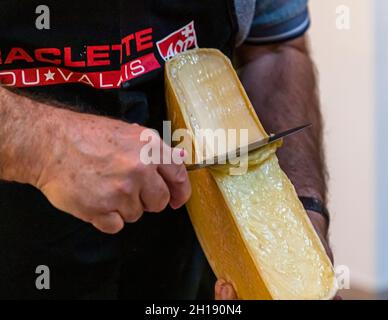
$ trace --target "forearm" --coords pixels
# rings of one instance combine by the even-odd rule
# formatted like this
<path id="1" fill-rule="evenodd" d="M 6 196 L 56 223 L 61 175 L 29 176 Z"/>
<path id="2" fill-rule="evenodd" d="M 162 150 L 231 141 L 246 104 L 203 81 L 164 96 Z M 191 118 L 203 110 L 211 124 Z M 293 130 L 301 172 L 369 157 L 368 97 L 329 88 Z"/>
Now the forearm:
<path id="1" fill-rule="evenodd" d="M 299 195 L 317 197 L 326 202 L 326 190 L 325 169 L 322 144 L 322 122 L 317 95 L 316 84 L 313 65 L 308 55 L 297 48 L 290 46 L 282 46 L 277 48 L 273 47 L 271 53 L 260 58 L 252 60 L 241 69 L 240 77 L 255 108 L 264 126 L 268 132 L 278 132 L 296 126 L 312 122 L 312 127 L 304 132 L 288 138 L 278 154 L 281 165 L 294 184 Z"/>
<path id="2" fill-rule="evenodd" d="M 25 183 L 34 183 L 38 181 L 42 165 L 48 156 L 47 152 L 48 148 L 55 149 L 55 137 L 58 133 L 57 119 L 58 117 L 56 109 L 49 106 L 25 97 L 13 93 L 3 88 L 0 88 L 0 179 Z"/>
<path id="3" fill-rule="evenodd" d="M 326 176 L 322 139 L 322 122 L 317 94 L 317 89 L 313 63 L 309 56 L 303 38 L 286 45 L 274 46 L 263 48 L 258 48 L 260 59 L 255 53 L 255 49 L 243 50 L 241 57 L 245 63 L 240 70 L 240 77 L 255 108 L 264 126 L 268 132 L 278 132 L 296 126 L 312 122 L 312 127 L 297 135 L 287 138 L 283 147 L 279 149 L 278 156 L 281 165 L 293 183 L 299 196 L 306 196 L 318 198 L 326 202 Z M 320 221 L 322 232 L 325 237 L 327 228 L 324 221 Z M 312 218 L 322 220 L 318 217 Z"/>

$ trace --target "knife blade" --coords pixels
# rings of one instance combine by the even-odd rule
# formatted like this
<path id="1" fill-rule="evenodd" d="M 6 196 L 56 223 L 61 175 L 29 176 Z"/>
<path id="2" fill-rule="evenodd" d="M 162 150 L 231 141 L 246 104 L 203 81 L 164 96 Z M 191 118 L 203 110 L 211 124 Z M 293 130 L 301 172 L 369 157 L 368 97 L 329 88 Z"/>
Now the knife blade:
<path id="1" fill-rule="evenodd" d="M 245 154 L 259 149 L 273 142 L 284 138 L 294 134 L 298 133 L 307 128 L 311 126 L 311 124 L 307 124 L 300 126 L 296 127 L 283 131 L 279 133 L 269 135 L 268 137 L 251 143 L 246 147 L 242 148 L 240 147 L 227 153 L 220 155 L 218 155 L 211 159 L 207 159 L 200 163 L 192 164 L 186 166 L 187 171 L 191 171 L 208 167 L 220 164 L 225 164 Z"/>

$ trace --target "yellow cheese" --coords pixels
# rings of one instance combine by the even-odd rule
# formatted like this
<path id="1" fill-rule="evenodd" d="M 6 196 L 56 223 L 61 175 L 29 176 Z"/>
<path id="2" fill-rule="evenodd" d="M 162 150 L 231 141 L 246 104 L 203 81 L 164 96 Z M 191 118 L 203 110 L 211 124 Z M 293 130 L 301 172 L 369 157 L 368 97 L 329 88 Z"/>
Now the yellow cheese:
<path id="1" fill-rule="evenodd" d="M 193 192 L 187 207 L 197 235 L 207 257 L 217 277 L 225 279 L 233 284 L 240 299 L 331 299 L 336 291 L 336 281 L 332 265 L 316 233 L 297 196 L 293 186 L 279 165 L 275 152 L 280 143 L 275 143 L 249 155 L 247 172 L 242 175 L 230 175 L 230 165 L 223 165 L 191 172 L 190 176 Z M 247 129 L 249 143 L 267 136 L 229 60 L 219 50 L 209 49 L 196 49 L 176 56 L 166 64 L 165 72 L 168 113 L 174 129 L 186 128 L 193 132 L 200 129 Z M 232 148 L 226 139 L 226 148 L 229 152 Z M 194 140 L 194 148 L 198 147 L 198 141 Z"/>

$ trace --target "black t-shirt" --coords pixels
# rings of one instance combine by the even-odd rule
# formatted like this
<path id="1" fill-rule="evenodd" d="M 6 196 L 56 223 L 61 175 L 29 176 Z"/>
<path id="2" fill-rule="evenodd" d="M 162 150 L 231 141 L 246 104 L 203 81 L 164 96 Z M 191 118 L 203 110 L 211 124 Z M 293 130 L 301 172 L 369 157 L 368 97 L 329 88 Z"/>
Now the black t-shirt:
<path id="1" fill-rule="evenodd" d="M 116 0 L 70 1 L 48 0 L 44 2 L 50 11 L 50 30 L 38 30 L 35 24 L 37 7 L 42 1 L 0 1 L 0 79 L 3 85 L 16 86 L 24 93 L 37 95 L 62 102 L 80 111 L 106 115 L 130 122 L 137 122 L 149 127 L 160 129 L 165 116 L 163 68 L 166 59 L 179 52 L 196 47 L 208 47 L 217 48 L 230 55 L 234 46 L 235 20 L 232 0 L 205 1 L 179 1 L 163 0 L 123 1 Z M 186 212 L 182 209 L 175 212 L 169 209 L 159 214 L 145 214 L 138 223 L 126 226 L 125 230 L 113 236 L 103 234 L 87 224 L 54 208 L 39 191 L 28 185 L 0 182 L 0 297 L 113 297 L 119 292 L 121 297 L 196 298 L 200 292 L 210 292 L 209 270 L 195 237 Z M 38 265 L 47 265 L 51 272 L 51 290 L 38 291 L 35 286 L 35 270 Z"/>
<path id="2" fill-rule="evenodd" d="M 163 69 L 165 60 L 179 52 L 196 47 L 218 48 L 230 57 L 234 47 L 244 41 L 254 44 L 282 41 L 299 36 L 307 30 L 309 23 L 307 0 L 137 0 L 66 0 L 45 0 L 43 7 L 41 0 L 0 0 L 0 84 L 19 88 L 21 93 L 59 101 L 78 111 L 109 116 L 129 122 L 134 122 L 160 130 L 165 116 Z M 139 222 L 127 225 L 118 235 L 111 236 L 103 234 L 87 224 L 53 208 L 41 193 L 31 186 L 0 181 L 0 297 L 94 298 L 107 297 L 142 298 L 147 297 L 170 298 L 210 297 L 214 280 L 197 242 L 185 210 L 174 211 L 167 209 L 161 214 L 145 214 Z M 47 265 L 51 272 L 51 290 L 38 291 L 35 286 L 35 270 L 38 265 Z M 42 20 L 37 19 L 49 9 L 50 29 L 41 29 Z"/>
<path id="3" fill-rule="evenodd" d="M 173 1 L 169 0 L 141 1 L 63 1 L 51 0 L 44 3 L 50 10 L 50 30 L 37 30 L 35 23 L 36 16 L 35 10 L 40 1 L 7 1 L 7 9 L 0 12 L 1 48 L 0 70 L 7 71 L 0 74 L 2 84 L 13 85 L 66 102 L 84 111 L 101 113 L 123 118 L 129 121 L 140 121 L 152 126 L 163 118 L 164 105 L 162 77 L 164 61 L 178 52 L 196 47 L 208 47 L 217 48 L 229 55 L 233 47 L 234 27 L 232 1 L 227 0 L 207 1 Z M 129 111 L 133 104 L 137 105 L 141 114 Z M 157 100 L 147 104 L 147 99 L 157 95 Z M 18 17 L 11 13 L 19 13 Z M 155 87 L 160 88 L 155 93 Z"/>

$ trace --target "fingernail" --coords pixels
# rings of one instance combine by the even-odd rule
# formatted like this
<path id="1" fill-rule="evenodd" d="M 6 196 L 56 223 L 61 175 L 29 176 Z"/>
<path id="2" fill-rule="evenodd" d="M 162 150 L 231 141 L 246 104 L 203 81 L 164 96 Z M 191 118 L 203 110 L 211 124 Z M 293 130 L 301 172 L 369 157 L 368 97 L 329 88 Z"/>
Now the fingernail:
<path id="1" fill-rule="evenodd" d="M 185 157 L 186 154 L 184 149 L 181 149 L 180 151 L 180 155 L 182 158 Z"/>

